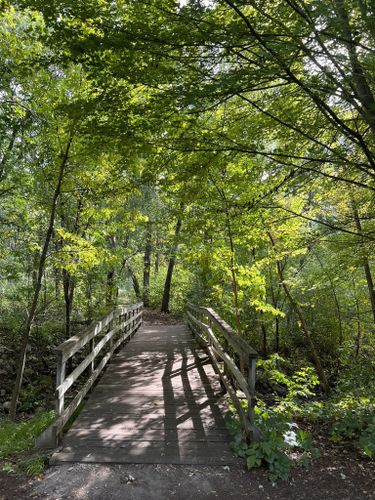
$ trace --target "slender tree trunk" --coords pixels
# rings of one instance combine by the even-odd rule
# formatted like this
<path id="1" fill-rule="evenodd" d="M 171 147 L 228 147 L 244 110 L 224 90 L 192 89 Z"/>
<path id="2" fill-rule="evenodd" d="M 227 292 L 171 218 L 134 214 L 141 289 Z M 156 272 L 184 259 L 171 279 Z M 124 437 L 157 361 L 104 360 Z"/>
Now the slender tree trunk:
<path id="1" fill-rule="evenodd" d="M 374 322 L 375 322 L 375 296 L 374 283 L 369 262 L 367 255 L 363 255 L 363 266 L 369 295 L 372 313 Z M 358 211 L 354 199 L 352 199 L 352 203 L 354 219 L 355 220 L 356 228 L 359 234 L 362 234 L 362 227 Z"/>
<path id="2" fill-rule="evenodd" d="M 19 395 L 22 383 L 26 359 L 26 352 L 32 326 L 37 308 L 44 270 L 49 246 L 53 232 L 57 203 L 61 192 L 61 188 L 68 159 L 73 136 L 71 135 L 64 152 L 60 165 L 57 182 L 52 201 L 49 221 L 42 250 L 40 255 L 36 282 L 32 301 L 22 338 L 22 339 L 15 383 L 13 391 L 9 417 L 13 420 L 15 419 Z"/>
<path id="3" fill-rule="evenodd" d="M 66 269 L 63 269 L 63 285 L 64 291 L 65 313 L 65 338 L 68 339 L 71 335 L 71 316 L 73 305 L 74 293 L 74 289 L 75 285 L 71 275 Z"/>
<path id="4" fill-rule="evenodd" d="M 160 265 L 160 254 L 158 250 L 157 250 L 155 255 L 154 270 L 155 274 L 158 274 Z"/>
<path id="5" fill-rule="evenodd" d="M 20 125 L 16 125 L 13 129 L 11 137 L 9 141 L 8 146 L 5 151 L 0 162 L 0 182 L 3 182 L 6 177 L 6 166 L 9 158 L 12 152 L 17 136 L 18 131 L 20 127 Z"/>
<path id="6" fill-rule="evenodd" d="M 169 259 L 167 273 L 164 288 L 163 296 L 162 300 L 161 311 L 167 313 L 169 312 L 170 293 L 173 273 L 175 265 L 177 252 L 178 249 L 179 237 L 181 230 L 182 224 L 182 220 L 179 218 L 177 221 L 175 230 L 174 241 L 171 251 L 170 257 Z M 180 207 L 183 209 L 183 206 Z"/>
<path id="7" fill-rule="evenodd" d="M 278 285 L 277 289 L 277 293 L 276 295 L 274 290 L 273 283 L 273 273 L 271 268 L 271 266 L 269 270 L 270 284 L 270 293 L 272 301 L 272 304 L 275 309 L 278 308 L 278 303 L 280 296 L 280 286 Z M 280 347 L 280 330 L 279 332 L 280 325 L 279 316 L 275 314 L 275 349 L 278 354 Z"/>
<path id="8" fill-rule="evenodd" d="M 318 261 L 323 271 L 327 277 L 329 281 L 334 299 L 338 317 L 339 331 L 339 344 L 341 345 L 343 342 L 343 331 L 342 320 L 341 309 L 340 305 L 334 284 L 333 280 L 329 272 L 327 272 L 321 260 L 317 254 L 316 256 Z"/>
<path id="9" fill-rule="evenodd" d="M 275 349 L 278 354 L 280 350 L 280 342 L 279 321 L 279 317 L 277 316 L 275 316 Z"/>
<path id="10" fill-rule="evenodd" d="M 305 319 L 302 309 L 291 293 L 284 279 L 283 269 L 280 260 L 276 261 L 277 270 L 282 287 L 294 312 L 299 319 L 300 325 L 309 346 L 310 352 L 313 360 L 324 392 L 328 395 L 329 393 L 329 384 L 322 366 L 321 361 L 312 338 L 312 335 Z M 272 247 L 275 247 L 275 242 L 270 232 L 269 235 L 271 241 Z"/>
<path id="11" fill-rule="evenodd" d="M 152 234 L 151 227 L 149 227 L 146 236 L 146 242 L 144 256 L 143 284 L 143 302 L 145 307 L 149 307 L 150 303 L 150 279 L 151 265 L 152 243 Z"/>
<path id="12" fill-rule="evenodd" d="M 355 356 L 358 357 L 360 352 L 362 333 L 362 327 L 361 323 L 360 310 L 359 301 L 357 295 L 355 297 L 357 324 L 356 347 Z"/>
<path id="13" fill-rule="evenodd" d="M 141 290 L 138 279 L 137 278 L 133 270 L 130 266 L 131 265 L 127 265 L 127 268 L 131 277 L 135 294 L 137 299 L 140 300 L 141 300 L 142 296 Z"/>
<path id="14" fill-rule="evenodd" d="M 115 293 L 115 269 L 111 269 L 111 270 L 107 272 L 106 285 L 106 304 L 108 305 L 112 305 L 114 301 Z"/>
<path id="15" fill-rule="evenodd" d="M 47 291 L 48 293 L 47 286 L 47 277 L 46 272 L 44 269 L 43 278 L 43 307 L 45 311 L 47 307 Z"/>
<path id="16" fill-rule="evenodd" d="M 241 323 L 239 302 L 238 293 L 238 286 L 235 265 L 235 250 L 232 231 L 231 227 L 230 218 L 228 210 L 226 212 L 226 219 L 227 229 L 230 247 L 230 268 L 232 279 L 232 285 L 234 301 L 237 332 L 240 335 L 242 335 L 242 327 Z"/>
<path id="17" fill-rule="evenodd" d="M 53 269 L 54 279 L 54 286 L 55 294 L 54 292 L 56 303 L 59 299 L 60 295 L 60 269 L 56 268 Z"/>

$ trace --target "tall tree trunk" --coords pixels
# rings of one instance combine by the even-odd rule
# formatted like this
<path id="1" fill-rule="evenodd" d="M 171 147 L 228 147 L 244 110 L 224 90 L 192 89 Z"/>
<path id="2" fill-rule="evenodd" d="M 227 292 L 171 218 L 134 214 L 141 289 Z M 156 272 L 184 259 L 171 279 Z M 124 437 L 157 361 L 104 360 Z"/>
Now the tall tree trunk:
<path id="1" fill-rule="evenodd" d="M 159 240 L 157 240 L 156 243 L 156 248 L 154 266 L 154 270 L 155 274 L 158 274 L 160 265 L 160 257 L 159 244 Z"/>
<path id="2" fill-rule="evenodd" d="M 22 338 L 18 363 L 15 383 L 13 391 L 10 412 L 10 419 L 15 420 L 17 405 L 23 377 L 26 359 L 26 352 L 32 326 L 37 308 L 44 270 L 49 246 L 53 232 L 57 204 L 60 194 L 66 166 L 68 161 L 70 148 L 73 140 L 73 135 L 71 135 L 66 146 L 60 165 L 57 182 L 52 201 L 49 221 L 42 250 L 40 255 L 36 282 L 32 301 Z"/>
<path id="3" fill-rule="evenodd" d="M 64 291 L 65 313 L 65 338 L 68 339 L 71 335 L 71 315 L 73 306 L 74 290 L 75 285 L 72 277 L 69 272 L 64 268 L 62 272 L 63 274 L 63 287 Z"/>
<path id="4" fill-rule="evenodd" d="M 374 283 L 369 262 L 368 256 L 364 254 L 363 259 L 363 265 L 369 296 L 373 318 L 375 323 L 375 296 Z M 357 207 L 353 198 L 352 197 L 352 202 L 353 214 L 355 222 L 356 228 L 359 234 L 362 234 L 362 227 Z"/>
<path id="5" fill-rule="evenodd" d="M 334 299 L 338 317 L 339 333 L 339 342 L 340 346 L 342 345 L 343 341 L 343 331 L 342 320 L 341 309 L 340 305 L 334 284 L 334 282 L 329 272 L 327 272 L 321 260 L 317 254 L 316 256 L 321 268 L 327 277 L 329 281 Z"/>
<path id="6" fill-rule="evenodd" d="M 300 326 L 304 334 L 310 349 L 310 353 L 314 362 L 321 385 L 325 394 L 329 395 L 329 384 L 322 366 L 320 358 L 313 341 L 312 335 L 306 321 L 301 307 L 292 295 L 284 279 L 284 275 L 282 266 L 280 260 L 276 261 L 277 270 L 281 285 L 290 304 L 300 323 Z M 276 246 L 272 235 L 268 233 L 273 248 Z"/>
<path id="7" fill-rule="evenodd" d="M 362 333 L 362 327 L 361 322 L 360 309 L 358 297 L 356 291 L 355 293 L 355 302 L 356 308 L 357 326 L 356 345 L 355 356 L 358 357 L 360 352 Z M 354 286 L 354 291 L 355 289 L 355 284 L 353 284 Z"/>
<path id="8" fill-rule="evenodd" d="M 116 294 L 115 287 L 115 269 L 112 269 L 107 272 L 106 285 L 106 304 L 109 305 L 113 305 Z"/>
<path id="9" fill-rule="evenodd" d="M 152 234 L 151 227 L 149 227 L 146 234 L 146 242 L 144 256 L 143 284 L 143 302 L 145 307 L 149 307 L 150 303 L 150 279 L 151 265 L 152 243 Z"/>
<path id="10" fill-rule="evenodd" d="M 139 300 L 141 300 L 142 296 L 141 290 L 138 279 L 130 265 L 127 265 L 127 268 L 129 272 L 131 279 L 132 279 L 133 287 L 136 297 Z"/>
<path id="11" fill-rule="evenodd" d="M 172 247 L 168 265 L 167 273 L 164 288 L 161 309 L 162 312 L 168 313 L 169 311 L 170 293 L 173 273 L 175 265 L 176 258 L 178 247 L 179 239 L 180 231 L 181 233 L 182 222 L 181 218 L 178 218 L 176 225 L 174 238 L 174 242 Z M 183 205 L 181 205 L 181 210 L 183 209 Z"/>

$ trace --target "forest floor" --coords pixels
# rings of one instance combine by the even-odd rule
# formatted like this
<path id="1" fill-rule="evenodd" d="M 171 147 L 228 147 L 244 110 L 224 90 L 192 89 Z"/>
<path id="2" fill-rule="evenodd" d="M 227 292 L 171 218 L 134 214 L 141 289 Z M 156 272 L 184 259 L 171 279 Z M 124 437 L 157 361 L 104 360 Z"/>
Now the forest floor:
<path id="1" fill-rule="evenodd" d="M 67 464 L 48 468 L 43 476 L 32 481 L 0 473 L 0 500 L 23 500 L 27 499 L 52 500 L 165 500 L 175 498 L 181 500 L 214 499 L 234 499 L 249 498 L 262 500 L 271 499 L 320 500 L 325 499 L 356 500 L 375 499 L 375 465 L 358 457 L 357 452 L 336 448 L 321 449 L 321 456 L 310 464 L 308 468 L 294 468 L 289 482 L 279 481 L 275 487 L 269 482 L 266 469 L 256 469 L 248 471 L 242 466 L 222 466 L 218 467 L 196 466 Z"/>

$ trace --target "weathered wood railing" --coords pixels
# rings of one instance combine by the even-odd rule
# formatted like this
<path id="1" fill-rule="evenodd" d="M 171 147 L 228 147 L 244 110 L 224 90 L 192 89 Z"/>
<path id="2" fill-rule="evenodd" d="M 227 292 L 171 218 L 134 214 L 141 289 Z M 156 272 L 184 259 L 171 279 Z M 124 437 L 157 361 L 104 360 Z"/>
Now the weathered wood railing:
<path id="1" fill-rule="evenodd" d="M 207 350 L 216 371 L 220 377 L 222 385 L 229 395 L 237 411 L 248 439 L 253 440 L 259 439 L 259 432 L 254 423 L 255 383 L 256 379 L 256 361 L 259 354 L 241 337 L 211 308 L 201 307 L 188 303 L 187 314 L 189 327 L 203 347 Z M 247 400 L 247 410 L 244 409 L 241 403 L 241 398 L 237 393 L 239 389 Z"/>
<path id="2" fill-rule="evenodd" d="M 57 347 L 56 391 L 55 396 L 56 401 L 55 420 L 51 426 L 38 438 L 37 443 L 40 447 L 49 448 L 57 445 L 61 437 L 64 427 L 85 397 L 117 348 L 134 334 L 142 323 L 142 314 L 143 302 L 130 306 L 120 306 L 101 320 L 93 324 L 81 333 L 70 338 Z M 84 373 L 88 377 L 69 404 L 65 408 L 65 397 L 67 392 Z M 80 355 L 80 363 L 66 376 L 67 361 L 75 355 Z"/>

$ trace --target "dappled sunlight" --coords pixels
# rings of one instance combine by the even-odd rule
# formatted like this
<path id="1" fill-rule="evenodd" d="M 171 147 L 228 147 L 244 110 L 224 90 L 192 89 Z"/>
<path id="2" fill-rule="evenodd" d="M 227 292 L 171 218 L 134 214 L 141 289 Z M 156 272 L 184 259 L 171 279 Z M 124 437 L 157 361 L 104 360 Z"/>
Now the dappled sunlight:
<path id="1" fill-rule="evenodd" d="M 134 337 L 113 359 L 101 380 L 92 393 L 84 409 L 65 436 L 62 450 L 54 455 L 53 461 L 59 463 L 64 461 L 138 463 L 192 463 L 229 463 L 235 460 L 231 452 L 222 412 L 218 404 L 224 398 L 220 384 L 207 355 L 198 345 L 186 325 L 159 325 L 155 326 L 143 326 Z"/>

